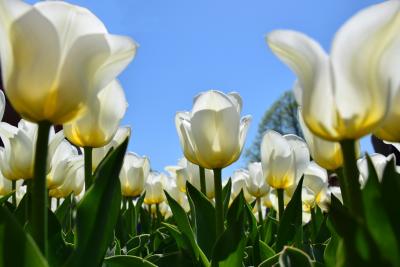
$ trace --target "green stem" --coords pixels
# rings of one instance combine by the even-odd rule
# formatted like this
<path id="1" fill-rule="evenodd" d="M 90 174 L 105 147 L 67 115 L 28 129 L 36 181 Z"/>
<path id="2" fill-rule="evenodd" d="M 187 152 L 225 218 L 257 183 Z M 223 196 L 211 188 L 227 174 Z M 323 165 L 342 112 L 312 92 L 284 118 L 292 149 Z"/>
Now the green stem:
<path id="1" fill-rule="evenodd" d="M 16 195 L 17 194 L 16 189 L 16 181 L 14 180 L 12 180 L 12 192 L 13 190 L 12 199 L 12 203 L 15 208 L 17 206 Z"/>
<path id="2" fill-rule="evenodd" d="M 130 213 L 130 224 L 131 222 L 130 229 L 130 233 L 134 236 L 136 236 L 136 230 L 137 226 L 136 219 L 135 208 L 133 203 L 133 199 L 131 198 L 127 198 L 128 204 L 128 210 Z"/>
<path id="3" fill-rule="evenodd" d="M 85 191 L 89 191 L 88 190 L 92 184 L 92 147 L 84 147 L 84 152 L 85 178 Z"/>
<path id="4" fill-rule="evenodd" d="M 47 228 L 48 223 L 47 212 L 47 190 L 46 183 L 47 161 L 49 134 L 51 124 L 46 121 L 38 122 L 38 131 L 35 154 L 34 171 L 34 177 L 32 187 L 32 213 L 31 211 L 32 219 L 31 223 L 32 229 L 32 235 L 43 255 L 47 258 L 48 247 L 47 246 L 47 239 L 48 235 Z"/>
<path id="5" fill-rule="evenodd" d="M 205 173 L 205 169 L 203 167 L 199 166 L 200 177 L 200 181 L 201 191 L 205 196 L 206 194 L 206 184 Z"/>
<path id="6" fill-rule="evenodd" d="M 281 222 L 284 210 L 284 189 L 277 189 L 278 200 L 278 204 L 279 210 L 278 208 L 279 216 L 279 222 Z"/>
<path id="7" fill-rule="evenodd" d="M 261 199 L 262 198 L 258 197 L 257 196 L 256 201 L 258 211 L 259 223 L 261 226 L 263 223 L 263 219 L 262 212 Z"/>
<path id="8" fill-rule="evenodd" d="M 349 207 L 350 212 L 359 217 L 363 218 L 363 209 L 361 191 L 359 181 L 359 172 L 356 160 L 357 160 L 356 151 L 355 140 L 345 140 L 340 142 L 342 150 L 343 158 L 343 168 L 344 178 L 340 180 L 341 184 L 340 186 L 347 196 L 348 203 L 344 204 Z"/>
<path id="9" fill-rule="evenodd" d="M 218 168 L 213 170 L 214 172 L 214 182 L 215 198 L 216 218 L 216 233 L 217 239 L 223 233 L 224 229 L 224 211 L 223 207 L 222 190 L 222 177 L 221 179 L 222 173 L 221 175 L 222 170 Z"/>
<path id="10" fill-rule="evenodd" d="M 310 209 L 311 216 L 312 232 L 312 237 L 313 241 L 315 241 L 317 236 L 317 227 L 316 214 L 315 207 Z"/>

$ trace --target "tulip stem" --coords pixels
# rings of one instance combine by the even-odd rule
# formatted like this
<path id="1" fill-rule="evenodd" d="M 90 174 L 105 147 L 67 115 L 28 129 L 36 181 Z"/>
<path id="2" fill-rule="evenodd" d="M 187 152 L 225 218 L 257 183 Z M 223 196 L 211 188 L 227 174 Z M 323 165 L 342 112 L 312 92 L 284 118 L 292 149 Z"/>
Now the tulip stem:
<path id="1" fill-rule="evenodd" d="M 349 202 L 345 204 L 353 214 L 362 218 L 363 214 L 363 209 L 361 192 L 359 180 L 359 172 L 356 160 L 357 160 L 356 151 L 355 140 L 345 140 L 340 142 L 344 161 L 343 165 L 343 169 L 344 177 L 340 181 L 340 187 L 347 197 Z"/>
<path id="2" fill-rule="evenodd" d="M 206 194 L 206 184 L 205 173 L 205 169 L 203 167 L 199 166 L 200 178 L 200 183 L 201 191 L 205 196 Z"/>
<path id="3" fill-rule="evenodd" d="M 32 213 L 31 211 L 32 219 L 31 223 L 32 229 L 32 235 L 43 255 L 47 258 L 47 254 L 48 250 L 47 243 L 48 232 L 47 231 L 48 220 L 47 207 L 48 209 L 47 200 L 47 192 L 46 181 L 47 165 L 48 143 L 51 124 L 46 121 L 38 122 L 38 132 L 35 151 L 34 174 L 34 178 L 32 182 Z"/>
<path id="4" fill-rule="evenodd" d="M 278 187 L 277 191 L 278 199 L 278 206 L 279 218 L 279 222 L 281 222 L 284 210 L 284 189 L 279 189 Z"/>
<path id="5" fill-rule="evenodd" d="M 85 191 L 88 191 L 92 183 L 92 147 L 84 147 L 84 152 L 85 178 Z"/>
<path id="6" fill-rule="evenodd" d="M 223 233 L 224 229 L 224 211 L 223 207 L 222 190 L 222 182 L 221 173 L 222 171 L 219 167 L 218 169 L 214 169 L 214 177 L 215 197 L 216 218 L 216 233 L 217 239 Z"/>
<path id="7" fill-rule="evenodd" d="M 14 180 L 12 180 L 12 192 L 13 190 L 12 199 L 12 203 L 15 208 L 16 208 L 17 204 L 16 197 L 17 192 L 16 191 L 16 181 Z"/>
<path id="8" fill-rule="evenodd" d="M 261 199 L 262 198 L 258 197 L 257 196 L 256 201 L 258 211 L 259 223 L 261 225 L 263 225 L 263 219 L 262 212 Z"/>

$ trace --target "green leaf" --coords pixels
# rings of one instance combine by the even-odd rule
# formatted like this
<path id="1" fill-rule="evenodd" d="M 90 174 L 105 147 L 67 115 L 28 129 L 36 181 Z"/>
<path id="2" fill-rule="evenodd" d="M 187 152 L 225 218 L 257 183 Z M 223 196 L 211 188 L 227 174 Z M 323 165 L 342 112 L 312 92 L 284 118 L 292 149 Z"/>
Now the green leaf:
<path id="1" fill-rule="evenodd" d="M 59 206 L 55 212 L 55 215 L 60 223 L 61 223 L 62 227 L 66 230 L 70 229 L 70 219 L 72 215 L 71 212 L 72 204 L 73 206 L 72 200 L 72 196 L 70 195 L 64 199 L 63 203 Z"/>
<path id="2" fill-rule="evenodd" d="M 345 263 L 344 246 L 343 241 L 337 234 L 333 233 L 332 232 L 332 236 L 329 240 L 327 247 L 325 248 L 324 255 L 324 260 L 327 267 L 343 267 Z"/>
<path id="3" fill-rule="evenodd" d="M 388 193 L 383 191 L 373 164 L 369 156 L 367 156 L 369 175 L 367 182 L 362 192 L 362 197 L 365 215 L 365 222 L 367 227 L 379 249 L 382 257 L 391 262 L 392 266 L 399 266 L 400 264 L 398 251 L 400 251 L 395 236 L 395 232 L 390 223 L 390 220 L 384 206 L 383 195 Z M 388 166 L 386 168 L 393 168 L 394 164 L 395 164 L 393 160 L 386 165 L 392 165 L 392 167 Z M 395 179 L 395 177 L 385 178 L 388 179 Z M 399 228 L 398 224 L 396 228 Z"/>
<path id="4" fill-rule="evenodd" d="M 177 244 L 178 248 L 183 250 L 190 251 L 191 249 L 190 241 L 188 239 L 185 235 L 183 235 L 175 225 L 173 225 L 166 223 L 162 223 L 169 231 L 172 236 L 175 240 Z"/>
<path id="5" fill-rule="evenodd" d="M 262 262 L 258 267 L 270 267 L 274 266 L 279 262 L 280 254 L 281 253 L 277 254 Z"/>
<path id="6" fill-rule="evenodd" d="M 266 217 L 267 217 L 265 221 L 264 226 L 261 230 L 262 230 L 261 235 L 263 241 L 267 244 L 271 246 L 275 241 L 275 237 L 277 233 L 278 227 L 278 222 L 276 219 L 276 211 L 272 209 L 270 209 Z"/>
<path id="7" fill-rule="evenodd" d="M 71 254 L 73 250 L 72 246 L 68 246 L 64 241 L 62 234 L 62 229 L 60 224 L 55 214 L 48 210 L 48 243 L 49 247 L 48 254 L 48 261 L 51 266 L 62 266 L 66 261 Z"/>
<path id="8" fill-rule="evenodd" d="M 47 267 L 48 264 L 38 248 L 30 235 L 26 233 L 13 215 L 4 207 L 0 206 L 0 267 L 6 267 L 10 266 L 15 267 Z"/>
<path id="9" fill-rule="evenodd" d="M 138 257 L 126 255 L 127 256 L 115 256 L 107 258 L 104 261 L 104 267 L 124 267 L 128 266 L 143 267 L 157 267 L 157 266 L 150 262 L 144 259 Z"/>
<path id="10" fill-rule="evenodd" d="M 69 260 L 67 266 L 100 266 L 102 262 L 108 246 L 112 241 L 114 237 L 113 231 L 116 225 L 121 203 L 121 191 L 119 179 L 119 174 L 125 154 L 128 142 L 127 138 L 123 143 L 109 154 L 96 169 L 94 176 L 94 183 L 86 193 L 84 197 L 78 205 L 77 209 L 76 228 L 76 248 Z"/>
<path id="11" fill-rule="evenodd" d="M 279 258 L 279 263 L 281 267 L 312 267 L 311 259 L 307 254 L 300 250 L 296 248 L 292 247 L 285 247 Z"/>
<path id="12" fill-rule="evenodd" d="M 229 179 L 227 183 L 223 189 L 222 192 L 223 206 L 225 215 L 227 213 L 230 201 L 231 193 L 232 182 L 230 178 Z"/>
<path id="13" fill-rule="evenodd" d="M 4 196 L 3 195 L 0 199 L 0 206 L 4 204 L 4 203 L 8 201 L 9 198 L 13 195 L 15 191 L 13 191 L 9 193 Z"/>
<path id="14" fill-rule="evenodd" d="M 194 206 L 192 210 L 195 218 L 196 233 L 196 237 L 198 244 L 207 257 L 211 257 L 213 246 L 216 241 L 215 219 L 215 209 L 212 203 L 199 191 L 195 187 L 189 183 L 187 183 L 187 190 L 188 196 L 193 202 L 193 206 Z"/>
<path id="15" fill-rule="evenodd" d="M 291 199 L 283 213 L 282 220 L 279 224 L 276 247 L 276 251 L 280 251 L 283 247 L 285 245 L 294 240 L 297 231 L 302 229 L 302 204 L 301 193 L 303 180 L 303 176 L 299 182 L 295 191 Z"/>
<path id="16" fill-rule="evenodd" d="M 247 242 L 244 230 L 245 208 L 245 201 L 243 195 L 242 191 L 234 201 L 228 211 L 227 217 L 228 221 L 228 227 L 219 238 L 216 243 L 214 247 L 212 258 L 212 266 L 226 267 L 233 266 L 241 266 L 243 260 L 245 247 Z"/>
<path id="17" fill-rule="evenodd" d="M 173 214 L 173 217 L 179 230 L 189 241 L 196 260 L 200 260 L 205 266 L 210 266 L 207 258 L 196 242 L 193 231 L 190 224 L 186 213 L 182 207 L 166 192 L 165 193 L 166 197 Z"/>
<path id="18" fill-rule="evenodd" d="M 197 266 L 190 259 L 192 258 L 190 257 L 189 257 L 181 251 L 177 251 L 175 252 L 168 253 L 162 254 L 154 254 L 145 259 L 149 261 L 150 261 L 160 267 L 178 267 Z"/>
<path id="19" fill-rule="evenodd" d="M 263 261 L 269 258 L 270 258 L 276 254 L 274 250 L 264 242 L 260 240 L 259 239 L 259 243 L 260 251 L 261 261 Z"/>

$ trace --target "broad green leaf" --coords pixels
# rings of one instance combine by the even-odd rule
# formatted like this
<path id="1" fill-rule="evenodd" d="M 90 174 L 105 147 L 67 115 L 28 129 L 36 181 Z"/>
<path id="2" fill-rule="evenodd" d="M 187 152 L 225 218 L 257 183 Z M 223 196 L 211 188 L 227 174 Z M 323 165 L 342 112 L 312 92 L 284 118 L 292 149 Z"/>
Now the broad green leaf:
<path id="1" fill-rule="evenodd" d="M 186 236 L 182 234 L 176 226 L 166 223 L 162 223 L 169 231 L 172 236 L 175 240 L 177 244 L 178 248 L 182 249 L 183 250 L 190 251 L 190 242 Z"/>
<path id="2" fill-rule="evenodd" d="M 150 261 L 155 264 L 159 267 L 178 267 L 197 266 L 191 261 L 191 257 L 185 254 L 181 251 L 175 251 L 177 252 L 173 252 L 164 254 L 154 254 L 146 258 L 149 262 Z"/>
<path id="3" fill-rule="evenodd" d="M 166 192 L 165 192 L 168 202 L 173 214 L 173 217 L 179 230 L 189 241 L 196 260 L 200 260 L 205 266 L 209 266 L 209 262 L 207 258 L 196 242 L 194 235 L 194 233 L 189 222 L 189 220 L 186 213 L 182 207 Z"/>
<path id="4" fill-rule="evenodd" d="M 283 247 L 285 245 L 294 240 L 296 233 L 299 229 L 302 230 L 302 202 L 301 195 L 303 180 L 303 176 L 299 182 L 295 191 L 282 216 L 282 220 L 279 224 L 276 247 L 276 251 L 280 251 Z"/>
<path id="5" fill-rule="evenodd" d="M 276 254 L 274 250 L 264 242 L 260 240 L 259 241 L 259 245 L 260 251 L 261 261 L 263 261 L 269 258 L 270 258 Z"/>
<path id="6" fill-rule="evenodd" d="M 324 260 L 327 267 L 343 267 L 345 263 L 344 247 L 343 240 L 334 233 L 333 233 L 331 238 L 329 240 L 327 247 L 325 248 L 324 255 Z"/>
<path id="7" fill-rule="evenodd" d="M 94 182 L 77 207 L 76 230 L 76 248 L 69 260 L 67 266 L 100 266 L 103 261 L 108 245 L 112 242 L 114 236 L 113 232 L 116 225 L 121 203 L 121 191 L 119 179 L 119 174 L 125 154 L 128 142 L 128 138 L 118 147 L 106 156 L 106 159 L 102 161 L 96 170 L 94 176 Z"/>
<path id="8" fill-rule="evenodd" d="M 0 206 L 0 267 L 48 267 L 48 264 L 30 235 L 26 233 L 13 215 L 4 207 Z"/>
<path id="9" fill-rule="evenodd" d="M 267 214 L 264 226 L 261 230 L 262 230 L 262 239 L 265 243 L 270 245 L 271 246 L 275 241 L 275 237 L 277 233 L 278 227 L 278 222 L 276 219 L 276 211 L 272 209 L 271 208 Z"/>
<path id="10" fill-rule="evenodd" d="M 391 262 L 393 266 L 400 266 L 399 255 L 399 247 L 395 237 L 395 233 L 383 204 L 383 195 L 387 193 L 383 191 L 373 164 L 369 156 L 367 156 L 368 167 L 369 171 L 369 176 L 364 188 L 362 191 L 362 198 L 364 206 L 365 220 L 367 228 L 381 252 L 382 257 Z M 394 162 L 393 160 L 386 164 L 394 166 Z"/>
<path id="11" fill-rule="evenodd" d="M 230 178 L 229 179 L 227 183 L 223 189 L 222 191 L 222 195 L 224 211 L 225 214 L 224 215 L 227 213 L 230 201 L 231 193 L 232 182 Z"/>
<path id="12" fill-rule="evenodd" d="M 13 195 L 15 191 L 13 191 L 9 193 L 4 196 L 3 195 L 0 199 L 0 206 L 2 205 L 9 200 L 12 195 Z"/>
<path id="13" fill-rule="evenodd" d="M 241 192 L 234 201 L 229 209 L 227 214 L 228 224 L 227 228 L 219 238 L 216 243 L 214 247 L 212 258 L 212 266 L 226 267 L 233 266 L 241 266 L 243 260 L 246 243 L 246 238 L 244 230 L 245 208 L 245 201 L 242 193 Z"/>
<path id="14" fill-rule="evenodd" d="M 71 195 L 67 197 L 66 197 L 63 202 L 57 209 L 55 212 L 55 214 L 58 220 L 61 224 L 63 228 L 65 231 L 69 231 L 71 228 L 71 215 L 72 217 L 71 211 L 72 207 L 74 204 L 72 201 L 72 197 Z"/>
<path id="15" fill-rule="evenodd" d="M 125 256 L 115 256 L 107 258 L 104 261 L 104 267 L 125 267 L 129 266 L 142 267 L 154 267 L 158 266 L 144 259 L 138 257 L 127 255 L 123 255 Z"/>
<path id="16" fill-rule="evenodd" d="M 292 247 L 285 247 L 279 258 L 279 261 L 280 267 L 312 267 L 311 258 L 305 253 L 299 249 Z"/>
<path id="17" fill-rule="evenodd" d="M 62 234 L 62 229 L 60 224 L 55 214 L 48 210 L 48 244 L 49 248 L 48 253 L 48 261 L 51 266 L 62 266 L 66 261 L 73 251 L 73 247 L 65 243 Z"/>
<path id="18" fill-rule="evenodd" d="M 193 206 L 194 206 L 192 210 L 195 217 L 196 235 L 197 243 L 208 258 L 211 257 L 213 246 L 216 240 L 215 219 L 215 209 L 212 203 L 200 192 L 192 185 L 189 183 L 187 183 L 187 188 L 188 196 L 193 202 Z"/>

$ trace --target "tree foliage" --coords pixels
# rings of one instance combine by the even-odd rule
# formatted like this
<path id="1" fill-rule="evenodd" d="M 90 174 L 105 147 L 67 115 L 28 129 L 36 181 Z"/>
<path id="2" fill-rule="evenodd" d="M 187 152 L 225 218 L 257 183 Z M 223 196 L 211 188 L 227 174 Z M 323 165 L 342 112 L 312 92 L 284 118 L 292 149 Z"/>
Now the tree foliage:
<path id="1" fill-rule="evenodd" d="M 303 136 L 297 117 L 297 109 L 298 107 L 293 94 L 292 91 L 286 91 L 278 100 L 274 102 L 270 108 L 266 111 L 258 127 L 258 131 L 257 135 L 250 148 L 245 151 L 245 156 L 249 162 L 260 161 L 260 145 L 262 141 L 263 134 L 268 130 L 274 130 L 282 134 L 295 134 L 301 137 Z"/>

